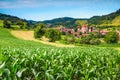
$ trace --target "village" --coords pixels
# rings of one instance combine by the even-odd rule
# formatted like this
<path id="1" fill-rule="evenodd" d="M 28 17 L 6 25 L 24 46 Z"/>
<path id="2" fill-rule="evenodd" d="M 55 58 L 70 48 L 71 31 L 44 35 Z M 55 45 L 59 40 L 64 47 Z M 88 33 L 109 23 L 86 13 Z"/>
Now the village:
<path id="1" fill-rule="evenodd" d="M 59 28 L 60 32 L 65 32 L 67 35 L 68 33 L 71 34 L 73 36 L 79 37 L 84 36 L 88 36 L 90 32 L 91 33 L 92 32 L 101 34 L 101 35 L 105 36 L 110 30 L 105 29 L 101 29 L 100 31 L 100 29 L 96 29 L 96 28 L 91 26 L 87 26 L 87 24 L 83 24 L 82 26 L 77 26 L 77 31 L 74 30 L 76 29 L 70 28 Z M 117 30 L 117 31 L 119 35 L 119 41 L 120 39 L 120 31 Z"/>

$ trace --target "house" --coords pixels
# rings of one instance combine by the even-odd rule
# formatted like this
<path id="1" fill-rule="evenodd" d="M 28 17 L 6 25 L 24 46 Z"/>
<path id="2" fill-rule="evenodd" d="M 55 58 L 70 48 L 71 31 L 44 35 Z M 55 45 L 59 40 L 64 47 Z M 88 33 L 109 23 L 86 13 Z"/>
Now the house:
<path id="1" fill-rule="evenodd" d="M 61 28 L 60 31 L 63 32 L 73 34 L 75 32 L 74 29 L 66 28 Z"/>
<path id="2" fill-rule="evenodd" d="M 81 32 L 81 27 L 79 25 L 77 28 L 77 32 Z"/>
<path id="3" fill-rule="evenodd" d="M 88 26 L 85 24 L 84 24 L 81 29 L 81 32 L 84 33 L 88 32 Z"/>

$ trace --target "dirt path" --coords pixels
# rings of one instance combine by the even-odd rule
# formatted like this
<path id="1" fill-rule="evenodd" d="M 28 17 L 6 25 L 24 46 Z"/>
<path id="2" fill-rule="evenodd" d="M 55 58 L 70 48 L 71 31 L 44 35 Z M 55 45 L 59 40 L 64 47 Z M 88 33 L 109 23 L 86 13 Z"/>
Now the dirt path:
<path id="1" fill-rule="evenodd" d="M 21 39 L 34 41 L 43 43 L 44 44 L 50 45 L 58 47 L 76 47 L 73 45 L 66 45 L 58 43 L 54 43 L 45 41 L 41 41 L 41 40 L 34 39 L 34 36 L 33 31 L 11 31 L 12 35 L 13 35 L 18 38 Z"/>

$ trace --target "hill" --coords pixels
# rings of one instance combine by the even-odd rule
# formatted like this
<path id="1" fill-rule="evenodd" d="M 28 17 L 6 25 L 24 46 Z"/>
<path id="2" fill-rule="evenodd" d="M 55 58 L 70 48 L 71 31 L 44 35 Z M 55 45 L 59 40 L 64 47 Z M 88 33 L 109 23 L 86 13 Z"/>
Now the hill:
<path id="1" fill-rule="evenodd" d="M 17 27 L 15 26 L 22 28 L 35 28 L 36 26 L 37 25 L 41 23 L 43 23 L 47 25 L 45 26 L 50 28 L 53 27 L 58 27 L 62 26 L 63 27 L 76 28 L 78 25 L 81 26 L 85 23 L 87 23 L 89 25 L 95 27 L 93 26 L 98 26 L 103 28 L 110 27 L 119 27 L 120 25 L 120 9 L 118 10 L 117 11 L 106 15 L 100 16 L 94 16 L 88 19 L 84 18 L 86 19 L 77 18 L 65 17 L 57 18 L 50 20 L 41 21 L 27 20 L 19 18 L 15 16 L 8 15 L 0 13 L 0 21 L 1 19 L 0 24 L 0 26 L 4 24 L 3 23 L 6 19 L 8 22 L 9 23 L 10 23 L 12 27 Z"/>
<path id="2" fill-rule="evenodd" d="M 83 22 L 89 20 L 87 19 L 81 19 L 77 18 L 79 19 L 68 17 L 60 17 L 62 18 L 58 18 L 50 20 L 41 21 L 40 23 L 44 23 L 47 24 L 47 27 L 56 27 L 61 26 L 65 27 L 74 28 L 78 25 L 76 22 L 77 21 L 78 23 L 78 20 Z"/>
<path id="3" fill-rule="evenodd" d="M 14 28 L 22 28 L 20 29 L 32 27 L 35 25 L 31 23 L 28 23 L 28 21 L 24 19 L 22 19 L 18 17 L 14 16 L 1 13 L 0 14 L 0 24 L 6 24 L 1 26 L 5 26 L 4 27 L 6 26 L 4 25 L 9 25 L 9 27 Z"/>
<path id="4" fill-rule="evenodd" d="M 88 19 L 84 19 L 78 18 L 79 19 L 68 17 L 66 17 L 58 18 L 50 20 L 40 21 L 40 23 L 44 23 L 47 24 L 47 27 L 57 27 L 62 25 L 64 27 L 76 28 L 78 25 L 80 26 L 84 24 L 85 23 L 86 23 L 91 26 L 93 26 L 93 27 L 97 25 L 97 26 L 105 28 L 108 27 L 114 27 L 118 26 L 116 27 L 120 26 L 120 9 L 112 13 L 106 15 L 98 16 L 94 16 Z"/>
<path id="5" fill-rule="evenodd" d="M 120 9 L 118 10 L 117 11 L 106 15 L 100 16 L 94 16 L 89 19 L 88 22 L 90 25 L 96 25 L 100 26 L 105 27 L 105 26 L 112 27 L 120 26 Z"/>
<path id="6" fill-rule="evenodd" d="M 27 21 L 24 19 L 22 19 L 15 16 L 4 14 L 0 13 L 0 20 L 10 20 L 11 22 L 22 21 Z"/>

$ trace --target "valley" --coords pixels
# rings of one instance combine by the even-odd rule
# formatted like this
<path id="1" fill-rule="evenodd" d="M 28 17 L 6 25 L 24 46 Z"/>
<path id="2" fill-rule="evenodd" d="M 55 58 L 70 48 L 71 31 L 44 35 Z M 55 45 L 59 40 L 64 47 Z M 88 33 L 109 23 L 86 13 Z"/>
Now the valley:
<path id="1" fill-rule="evenodd" d="M 16 0 L 14 1 L 4 0 L 0 2 L 0 11 L 3 13 L 0 13 L 0 80 L 120 80 L 120 9 L 116 8 L 112 12 L 112 8 L 117 6 L 111 6 L 112 4 L 106 5 L 105 1 L 101 1 L 105 7 L 104 9 L 108 7 L 108 12 L 111 12 L 107 14 L 101 15 L 102 10 L 98 11 L 103 8 L 100 4 L 99 6 L 97 4 L 100 0 L 95 0 L 95 7 L 92 7 L 93 5 L 87 3 L 91 0 L 78 0 L 78 2 L 71 0 L 63 0 L 65 1 L 59 0 L 46 0 L 45 2 L 41 0 Z M 81 18 L 76 16 L 80 16 L 84 17 L 85 16 L 92 16 L 88 18 Z M 95 12 L 100 14 L 97 16 L 92 14 Z M 83 7 L 85 3 L 88 6 Z M 90 8 L 96 10 L 87 10 Z M 51 19 L 49 20 L 40 20 L 42 19 Z M 63 17 L 71 15 L 71 17 Z M 36 18 L 38 21 L 33 20 Z M 17 4 L 17 7 L 14 6 Z M 100 8 L 95 9 L 96 7 Z M 103 11 L 103 13 L 107 11 Z M 81 12 L 85 12 L 84 14 Z M 14 4 L 12 3 L 17 2 Z M 15 15 L 8 15 L 13 14 Z M 110 10 L 108 6 L 110 7 Z"/>

